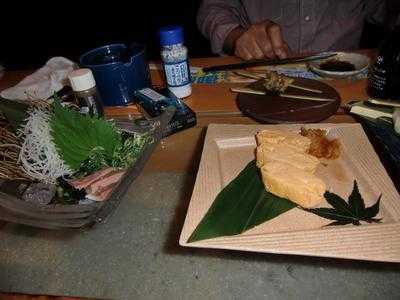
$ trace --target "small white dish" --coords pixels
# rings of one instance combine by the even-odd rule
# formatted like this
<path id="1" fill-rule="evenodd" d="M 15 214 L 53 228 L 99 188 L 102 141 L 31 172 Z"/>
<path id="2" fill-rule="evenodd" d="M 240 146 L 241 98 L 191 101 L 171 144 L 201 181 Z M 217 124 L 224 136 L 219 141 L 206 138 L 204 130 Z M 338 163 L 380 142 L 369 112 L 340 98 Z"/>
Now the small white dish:
<path id="1" fill-rule="evenodd" d="M 355 53 L 337 52 L 336 56 L 321 60 L 313 61 L 308 63 L 308 66 L 311 71 L 323 77 L 340 78 L 344 78 L 356 75 L 362 72 L 368 68 L 370 63 L 370 59 L 366 56 L 361 54 Z M 355 70 L 351 71 L 329 71 L 321 69 L 321 65 L 329 60 L 333 60 L 349 62 L 355 66 Z"/>

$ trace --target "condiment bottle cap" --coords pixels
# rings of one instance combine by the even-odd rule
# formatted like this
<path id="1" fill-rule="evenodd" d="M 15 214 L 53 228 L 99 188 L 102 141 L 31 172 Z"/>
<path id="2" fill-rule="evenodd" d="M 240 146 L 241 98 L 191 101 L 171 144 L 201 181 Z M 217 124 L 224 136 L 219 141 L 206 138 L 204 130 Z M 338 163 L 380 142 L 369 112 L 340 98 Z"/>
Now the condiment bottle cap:
<path id="1" fill-rule="evenodd" d="M 82 68 L 82 69 L 73 70 L 73 71 L 69 73 L 68 77 L 70 81 L 72 89 L 77 92 L 87 90 L 96 86 L 95 80 L 94 78 L 91 70 L 86 68 Z"/>
<path id="2" fill-rule="evenodd" d="M 182 27 L 178 26 L 167 26 L 160 28 L 159 33 L 160 42 L 161 46 L 171 45 L 183 43 L 184 39 L 183 35 L 183 31 Z"/>

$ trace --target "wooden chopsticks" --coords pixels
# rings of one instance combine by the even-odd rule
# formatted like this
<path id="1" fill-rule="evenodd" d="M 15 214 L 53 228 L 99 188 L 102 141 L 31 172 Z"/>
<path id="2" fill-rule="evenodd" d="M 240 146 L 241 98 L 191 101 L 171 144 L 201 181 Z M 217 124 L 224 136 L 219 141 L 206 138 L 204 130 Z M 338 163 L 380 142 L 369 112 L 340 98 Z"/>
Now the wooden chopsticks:
<path id="1" fill-rule="evenodd" d="M 304 100 L 317 101 L 324 102 L 328 102 L 335 101 L 335 99 L 329 98 L 318 97 L 308 96 L 301 95 L 285 94 L 279 94 L 280 97 L 296 99 Z"/>
<path id="2" fill-rule="evenodd" d="M 293 88 L 299 89 L 302 90 L 311 92 L 316 93 L 322 93 L 322 91 L 320 90 L 310 88 L 297 85 L 293 84 L 288 85 Z"/>
<path id="3" fill-rule="evenodd" d="M 299 95 L 287 94 L 279 94 L 280 97 L 296 99 L 303 100 L 326 102 L 335 101 L 335 99 L 329 98 L 318 97 L 310 96 Z M 259 95 L 266 95 L 266 92 L 249 88 L 242 88 L 238 87 L 237 88 L 233 88 L 229 89 L 233 92 L 234 92 Z"/>
<path id="4" fill-rule="evenodd" d="M 301 95 L 296 95 L 284 93 L 280 93 L 279 96 L 285 98 L 314 101 L 326 102 L 335 101 L 335 99 L 320 97 L 309 96 Z M 261 90 L 257 90 L 250 88 L 246 87 L 242 88 L 240 87 L 229 89 L 233 92 L 252 94 L 259 95 L 266 95 L 266 92 Z M 234 73 L 240 76 L 260 80 L 264 79 L 264 76 L 241 70 L 239 71 L 234 71 Z M 322 91 L 315 89 L 310 88 L 301 86 L 294 84 L 290 84 L 287 86 L 294 88 L 315 93 L 320 93 L 321 95 Z"/>
<path id="5" fill-rule="evenodd" d="M 266 92 L 260 90 L 256 90 L 249 88 L 243 88 L 237 87 L 239 88 L 231 88 L 229 89 L 233 92 L 241 93 L 252 94 L 262 95 L 266 95 Z"/>
<path id="6" fill-rule="evenodd" d="M 241 76 L 258 80 L 266 78 L 264 77 L 266 76 L 257 75 L 250 72 L 244 71 L 235 71 L 234 73 L 240 76 Z M 288 86 L 293 88 L 311 92 L 316 93 L 322 93 L 322 91 L 320 90 L 310 88 L 301 86 L 294 84 L 289 84 Z"/>
<path id="7" fill-rule="evenodd" d="M 277 65 L 300 63 L 316 60 L 324 59 L 335 56 L 338 54 L 330 51 L 325 53 L 320 53 L 315 55 L 307 56 L 293 57 L 285 59 L 264 59 L 248 61 L 240 63 L 231 64 L 225 65 L 220 65 L 202 68 L 203 72 L 225 71 L 228 70 L 235 70 L 258 66 Z"/>

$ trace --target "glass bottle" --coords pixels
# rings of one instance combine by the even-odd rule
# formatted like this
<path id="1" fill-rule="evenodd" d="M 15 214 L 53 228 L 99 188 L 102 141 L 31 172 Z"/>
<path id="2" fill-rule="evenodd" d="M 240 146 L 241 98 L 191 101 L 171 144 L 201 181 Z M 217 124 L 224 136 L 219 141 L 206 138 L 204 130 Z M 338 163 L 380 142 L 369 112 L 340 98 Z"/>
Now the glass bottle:
<path id="1" fill-rule="evenodd" d="M 70 81 L 72 89 L 75 95 L 76 103 L 79 107 L 80 113 L 94 117 L 99 117 L 103 116 L 103 107 L 101 99 L 96 86 L 95 80 L 92 73 L 90 69 L 82 68 L 73 71 L 69 73 L 68 77 Z"/>
<path id="2" fill-rule="evenodd" d="M 371 97 L 385 99 L 389 98 L 393 99 L 400 100 L 400 27 L 398 27 L 393 30 L 383 42 L 379 48 L 379 53 L 374 63 L 371 67 L 368 78 L 368 93 Z"/>

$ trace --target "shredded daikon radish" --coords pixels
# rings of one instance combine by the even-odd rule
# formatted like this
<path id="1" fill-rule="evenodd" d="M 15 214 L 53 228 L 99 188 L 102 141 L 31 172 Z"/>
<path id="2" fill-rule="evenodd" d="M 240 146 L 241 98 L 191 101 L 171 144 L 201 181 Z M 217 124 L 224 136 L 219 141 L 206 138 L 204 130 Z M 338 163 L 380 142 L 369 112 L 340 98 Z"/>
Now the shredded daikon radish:
<path id="1" fill-rule="evenodd" d="M 20 152 L 19 159 L 25 172 L 30 176 L 41 181 L 48 183 L 54 183 L 58 177 L 71 174 L 72 172 L 60 157 L 52 140 L 51 131 L 49 123 L 51 115 L 46 109 L 34 109 L 29 112 L 29 116 L 22 132 L 24 136 L 24 141 Z"/>

